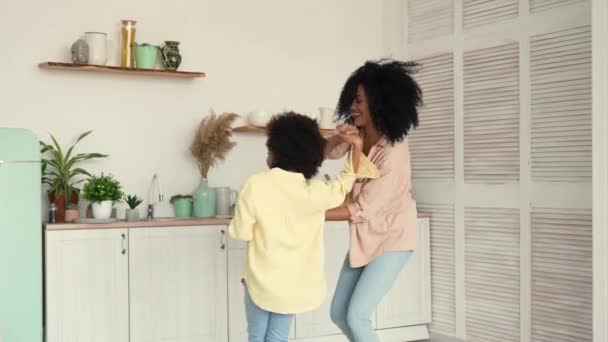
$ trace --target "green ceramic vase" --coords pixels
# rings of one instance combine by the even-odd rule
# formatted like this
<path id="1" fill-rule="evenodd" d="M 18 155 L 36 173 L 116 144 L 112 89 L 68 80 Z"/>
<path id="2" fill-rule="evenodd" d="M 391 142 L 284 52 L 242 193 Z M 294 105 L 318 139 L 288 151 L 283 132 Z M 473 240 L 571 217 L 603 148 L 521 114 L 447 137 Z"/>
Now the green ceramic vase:
<path id="1" fill-rule="evenodd" d="M 193 209 L 193 213 L 195 217 L 203 218 L 208 217 L 214 217 L 216 212 L 216 194 L 215 189 L 208 187 L 208 181 L 206 178 L 202 178 L 200 184 L 196 189 L 194 193 Z"/>
<path id="2" fill-rule="evenodd" d="M 161 49 L 161 56 L 163 64 L 167 70 L 173 71 L 177 70 L 182 61 L 182 57 L 179 50 L 179 42 L 175 41 L 165 41 L 165 45 Z"/>

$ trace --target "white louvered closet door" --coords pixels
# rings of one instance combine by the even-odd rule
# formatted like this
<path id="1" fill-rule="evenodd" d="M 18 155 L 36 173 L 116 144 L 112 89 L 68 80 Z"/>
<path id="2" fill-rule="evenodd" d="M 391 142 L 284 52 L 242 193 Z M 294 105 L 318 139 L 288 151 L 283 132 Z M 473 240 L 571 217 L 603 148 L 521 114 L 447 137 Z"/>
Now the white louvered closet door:
<path id="1" fill-rule="evenodd" d="M 592 143 L 591 108 L 592 104 L 591 93 L 591 28 L 587 26 L 531 37 L 531 89 L 532 93 L 531 124 L 531 155 L 532 177 L 534 182 L 591 182 Z"/>
<path id="2" fill-rule="evenodd" d="M 408 40 L 412 43 L 424 41 L 430 38 L 436 38 L 453 34 L 454 10 L 454 5 L 453 0 L 410 0 L 408 3 Z"/>
<path id="3" fill-rule="evenodd" d="M 519 94 L 519 51 L 517 43 L 464 52 L 464 174 L 465 182 L 472 183 L 503 183 L 519 181 L 520 163 L 519 140 L 519 117 L 520 113 Z"/>
<path id="4" fill-rule="evenodd" d="M 531 105 L 531 169 L 532 181 L 537 184 L 551 184 L 541 189 L 567 187 L 571 189 L 589 189 L 592 169 L 591 56 L 591 32 L 589 26 L 582 26 L 530 37 Z M 531 326 L 532 342 L 591 342 L 592 308 L 592 251 L 591 210 L 571 207 L 585 207 L 585 203 L 590 203 L 591 193 L 587 198 L 576 198 L 577 204 L 571 203 L 552 208 L 532 202 L 531 227 L 532 238 L 531 253 L 532 300 Z M 543 190 L 538 196 L 541 200 L 551 196 L 550 191 Z M 562 199 L 566 204 L 568 199 Z"/>
<path id="5" fill-rule="evenodd" d="M 454 57 L 452 53 L 446 53 L 417 60 L 422 69 L 414 76 L 422 89 L 424 104 L 419 116 L 420 126 L 408 136 L 412 162 L 412 175 L 415 190 L 418 182 L 434 184 L 454 184 Z M 455 334 L 455 261 L 454 208 L 453 204 L 424 204 L 418 204 L 419 211 L 431 212 L 430 227 L 431 256 L 432 318 L 431 331 L 451 335 Z M 445 194 L 434 193 L 435 199 L 444 203 L 446 202 Z"/>
<path id="6" fill-rule="evenodd" d="M 412 175 L 415 180 L 437 180 L 441 179 L 454 180 L 454 101 L 453 94 L 454 90 L 453 79 L 453 54 L 446 54 L 416 61 L 421 64 L 421 69 L 415 77 L 423 92 L 424 105 L 419 116 L 419 127 L 410 134 L 409 140 L 412 162 Z"/>
<path id="7" fill-rule="evenodd" d="M 548 10 L 571 5 L 581 3 L 589 2 L 589 0 L 529 0 L 530 6 L 530 12 L 535 13 Z"/>
<path id="8" fill-rule="evenodd" d="M 431 228 L 430 241 L 431 239 L 431 263 L 432 323 L 430 327 L 431 331 L 450 335 L 455 333 L 455 242 L 454 219 L 454 206 L 450 204 L 431 204 L 419 203 L 418 207 L 420 211 L 430 212 L 432 216 L 430 220 Z"/>
<path id="9" fill-rule="evenodd" d="M 465 208 L 465 289 L 467 342 L 520 342 L 520 337 L 520 215 L 517 209 L 479 208 Z"/>
<path id="10" fill-rule="evenodd" d="M 426 66 L 417 77 L 423 89 L 425 107 L 421 110 L 420 127 L 410 135 L 414 191 L 420 211 L 431 211 L 431 260 L 433 320 L 432 330 L 472 342 L 591 342 L 591 278 L 591 173 L 592 169 L 591 62 L 590 0 L 464 0 L 455 3 L 454 18 L 442 20 L 444 1 L 406 0 L 408 19 L 404 22 L 407 59 L 414 59 Z M 455 158 L 448 158 L 445 150 L 450 150 Z M 453 32 L 443 25 L 454 25 Z M 452 91 L 453 101 L 447 100 Z"/>
<path id="11" fill-rule="evenodd" d="M 466 29 L 515 18 L 518 16 L 519 0 L 463 0 L 463 16 L 464 28 Z"/>
<path id="12" fill-rule="evenodd" d="M 592 221 L 591 210 L 535 208 L 532 213 L 532 338 L 532 342 L 592 342 Z"/>

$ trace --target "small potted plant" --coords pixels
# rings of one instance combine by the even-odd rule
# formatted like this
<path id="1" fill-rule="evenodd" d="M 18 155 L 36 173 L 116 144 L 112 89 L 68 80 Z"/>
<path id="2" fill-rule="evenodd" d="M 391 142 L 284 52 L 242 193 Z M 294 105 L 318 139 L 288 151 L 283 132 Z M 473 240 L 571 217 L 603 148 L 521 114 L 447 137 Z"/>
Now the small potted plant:
<path id="1" fill-rule="evenodd" d="M 82 162 L 95 159 L 105 158 L 109 155 L 98 153 L 75 153 L 75 147 L 80 141 L 93 132 L 88 130 L 80 135 L 71 146 L 62 148 L 54 136 L 50 133 L 51 143 L 40 142 L 42 158 L 41 160 L 42 172 L 42 184 L 49 186 L 48 192 L 49 202 L 55 204 L 57 208 L 57 222 L 65 222 L 65 210 L 67 205 L 71 203 L 76 204 L 78 201 L 79 191 L 75 186 L 90 176 L 90 173 L 80 166 Z"/>
<path id="2" fill-rule="evenodd" d="M 84 192 L 83 198 L 90 202 L 92 207 L 93 217 L 97 219 L 108 219 L 111 215 L 113 202 L 118 201 L 123 197 L 122 187 L 118 181 L 111 175 L 104 175 L 103 173 L 99 176 L 92 176 L 86 184 L 83 190 Z"/>
<path id="3" fill-rule="evenodd" d="M 182 195 L 178 194 L 171 197 L 170 201 L 173 205 L 174 211 L 176 217 L 192 217 L 193 201 L 193 196 L 189 195 Z"/>
<path id="4" fill-rule="evenodd" d="M 67 222 L 71 222 L 79 218 L 80 214 L 79 210 L 78 209 L 78 205 L 74 203 L 69 203 L 66 205 L 65 216 L 65 221 Z"/>
<path id="5" fill-rule="evenodd" d="M 136 195 L 127 195 L 124 199 L 124 200 L 127 204 L 129 207 L 126 211 L 126 221 L 136 221 L 140 219 L 139 212 L 137 208 L 138 205 L 142 203 L 143 200 Z"/>

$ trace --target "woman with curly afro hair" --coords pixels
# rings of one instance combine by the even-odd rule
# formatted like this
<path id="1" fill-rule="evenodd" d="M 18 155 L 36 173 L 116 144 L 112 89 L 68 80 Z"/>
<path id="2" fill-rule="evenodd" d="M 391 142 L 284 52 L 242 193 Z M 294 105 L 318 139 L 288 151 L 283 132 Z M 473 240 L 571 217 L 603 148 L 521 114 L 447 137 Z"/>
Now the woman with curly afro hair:
<path id="1" fill-rule="evenodd" d="M 270 170 L 253 175 L 247 179 L 239 195 L 234 217 L 229 226 L 229 235 L 235 239 L 249 241 L 244 273 L 242 279 L 245 286 L 245 308 L 248 325 L 249 342 L 283 341 L 287 342 L 293 315 L 314 309 L 323 303 L 325 294 L 323 239 L 324 217 L 326 210 L 340 205 L 358 177 L 377 177 L 378 171 L 362 154 L 362 140 L 358 134 L 341 133 L 337 137 L 352 148 L 352 153 L 336 180 L 323 181 L 312 179 L 324 159 L 325 142 L 315 121 L 305 116 L 291 112 L 276 116 L 269 124 L 267 143 L 268 152 L 267 163 Z"/>
<path id="2" fill-rule="evenodd" d="M 336 115 L 350 124 L 340 126 L 341 131 L 358 132 L 363 140 L 363 153 L 378 167 L 380 174 L 378 178 L 358 181 L 342 206 L 328 211 L 326 215 L 327 219 L 349 220 L 351 236 L 349 252 L 345 259 L 331 306 L 331 319 L 352 342 L 369 342 L 380 341 L 370 322 L 371 314 L 391 287 L 416 247 L 416 227 L 417 213 L 416 204 L 411 195 L 411 179 L 410 156 L 406 137 L 409 131 L 418 125 L 418 109 L 422 102 L 422 91 L 412 76 L 417 64 L 391 60 L 369 61 L 355 71 L 347 80 L 340 95 Z M 329 139 L 326 151 L 330 158 L 340 158 L 347 149 L 337 136 Z"/>

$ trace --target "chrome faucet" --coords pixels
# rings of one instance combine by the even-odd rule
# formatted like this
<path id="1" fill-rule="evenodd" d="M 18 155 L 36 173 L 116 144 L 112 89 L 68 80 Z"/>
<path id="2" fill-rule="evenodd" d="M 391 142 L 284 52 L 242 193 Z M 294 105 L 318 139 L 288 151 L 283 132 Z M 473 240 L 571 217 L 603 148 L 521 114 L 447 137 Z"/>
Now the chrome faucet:
<path id="1" fill-rule="evenodd" d="M 147 213 L 147 218 L 148 220 L 152 220 L 154 217 L 154 205 L 152 204 L 148 204 Z"/>
<path id="2" fill-rule="evenodd" d="M 149 202 L 147 212 L 147 219 L 150 220 L 154 218 L 154 206 L 159 203 L 164 201 L 164 196 L 162 193 L 162 189 L 160 180 L 160 176 L 156 173 L 154 173 L 152 181 L 149 189 L 148 196 Z M 157 186 L 156 190 L 156 194 L 153 194 L 153 190 L 155 189 L 155 185 Z"/>

